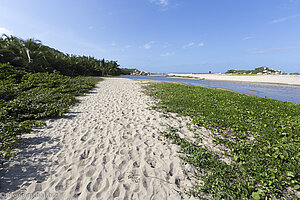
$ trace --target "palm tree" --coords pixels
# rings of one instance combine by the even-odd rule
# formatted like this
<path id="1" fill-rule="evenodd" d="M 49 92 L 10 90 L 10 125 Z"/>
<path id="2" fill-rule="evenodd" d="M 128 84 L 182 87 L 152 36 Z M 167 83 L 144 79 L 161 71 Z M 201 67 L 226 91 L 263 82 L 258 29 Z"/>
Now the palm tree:
<path id="1" fill-rule="evenodd" d="M 36 72 L 43 72 L 47 71 L 47 61 L 46 56 L 48 52 L 48 48 L 45 47 L 47 46 L 42 45 L 40 41 L 39 40 L 29 39 L 25 41 L 24 41 L 21 49 L 21 53 L 23 58 L 24 59 L 27 70 L 35 73 Z"/>
<path id="2" fill-rule="evenodd" d="M 118 75 L 118 74 L 120 71 L 119 67 L 118 69 L 119 65 L 118 66 L 117 61 L 109 61 L 108 64 L 108 71 L 110 75 Z"/>
<path id="3" fill-rule="evenodd" d="M 38 40 L 33 39 L 23 40 L 16 37 L 3 34 L 3 35 L 0 39 L 0 63 L 5 63 L 9 62 L 18 69 L 22 69 L 33 73 L 40 72 L 52 72 L 55 70 L 59 71 L 63 74 L 72 76 L 81 75 L 100 75 L 104 76 L 109 74 L 111 75 L 115 75 L 120 73 L 119 64 L 118 66 L 117 61 L 105 61 L 104 59 L 100 60 L 90 56 L 80 56 L 65 54 L 59 51 L 44 45 Z"/>
<path id="4" fill-rule="evenodd" d="M 1 63 L 5 63 L 9 62 L 15 66 L 15 67 L 22 68 L 23 64 L 23 59 L 20 53 L 20 49 L 22 45 L 21 40 L 18 38 L 14 36 L 10 36 L 5 34 L 3 34 L 1 38 L 0 60 Z"/>
<path id="5" fill-rule="evenodd" d="M 104 76 L 107 74 L 108 70 L 106 63 L 104 59 L 104 57 L 101 61 L 100 59 L 100 63 L 101 75 Z"/>

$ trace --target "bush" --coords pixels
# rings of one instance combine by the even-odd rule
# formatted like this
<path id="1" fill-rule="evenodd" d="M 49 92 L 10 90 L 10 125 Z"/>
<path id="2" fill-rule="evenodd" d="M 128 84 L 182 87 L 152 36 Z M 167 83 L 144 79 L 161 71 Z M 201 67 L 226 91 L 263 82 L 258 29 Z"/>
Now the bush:
<path id="1" fill-rule="evenodd" d="M 38 126 L 42 124 L 36 120 L 59 116 L 68 111 L 68 108 L 76 102 L 75 97 L 83 94 L 93 88 L 97 82 L 101 80 L 100 78 L 92 77 L 78 77 L 72 78 L 61 75 L 57 72 L 53 73 L 37 73 L 33 74 L 17 70 L 12 66 L 8 64 L 0 64 L 0 160 L 7 159 L 13 154 L 12 149 L 18 146 L 22 134 L 30 132 L 34 126 Z"/>

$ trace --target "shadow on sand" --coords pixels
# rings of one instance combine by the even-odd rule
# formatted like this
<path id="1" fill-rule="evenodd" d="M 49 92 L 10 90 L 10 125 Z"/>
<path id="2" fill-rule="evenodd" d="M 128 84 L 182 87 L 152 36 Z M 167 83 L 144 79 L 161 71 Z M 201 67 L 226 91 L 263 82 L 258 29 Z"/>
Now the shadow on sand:
<path id="1" fill-rule="evenodd" d="M 53 127 L 52 122 L 59 119 L 64 119 L 71 120 L 75 117 L 78 112 L 69 112 L 60 117 L 55 118 L 49 120 L 49 123 L 47 123 L 47 127 L 43 127 L 35 129 L 29 134 L 23 134 L 19 147 L 15 151 L 17 156 L 13 156 L 9 161 L 4 162 L 4 164 L 0 166 L 0 194 L 3 195 L 7 193 L 13 193 L 21 187 L 25 186 L 25 187 L 29 186 L 31 182 L 35 181 L 39 183 L 46 179 L 51 172 L 47 172 L 46 169 L 51 165 L 53 165 L 50 160 L 50 157 L 60 150 L 60 138 L 51 136 L 44 135 L 43 130 L 48 129 Z"/>
<path id="2" fill-rule="evenodd" d="M 11 160 L 5 163 L 1 166 L 0 175 L 1 178 L 0 183 L 0 192 L 2 193 L 13 192 L 18 189 L 23 185 L 28 186 L 30 181 L 35 181 L 40 182 L 44 180 L 49 174 L 44 169 L 49 166 L 49 161 L 45 155 L 46 154 L 60 149 L 57 145 L 52 146 L 48 148 L 37 148 L 39 149 L 31 148 L 27 148 L 30 146 L 35 146 L 40 145 L 43 143 L 49 143 L 54 142 L 52 137 L 46 136 L 43 137 L 39 137 L 25 138 L 22 139 L 18 149 L 17 155 L 11 158 Z M 33 155 L 39 155 L 34 157 Z M 36 158 L 41 157 L 38 159 Z"/>

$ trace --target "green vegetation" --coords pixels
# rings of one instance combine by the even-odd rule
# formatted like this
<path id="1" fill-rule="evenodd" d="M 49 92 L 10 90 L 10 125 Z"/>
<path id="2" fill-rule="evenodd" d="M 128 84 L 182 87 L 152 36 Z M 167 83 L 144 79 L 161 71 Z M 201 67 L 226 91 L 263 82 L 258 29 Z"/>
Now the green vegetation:
<path id="1" fill-rule="evenodd" d="M 122 71 L 116 61 L 99 60 L 93 57 L 69 55 L 52 48 L 44 45 L 38 40 L 31 39 L 25 40 L 16 37 L 3 34 L 0 40 L 0 161 L 2 162 L 13 154 L 12 149 L 18 146 L 22 134 L 30 132 L 34 126 L 42 125 L 43 123 L 36 121 L 41 119 L 60 116 L 72 105 L 76 102 L 75 96 L 81 95 L 94 87 L 97 82 L 102 79 L 94 77 L 82 77 L 79 75 L 90 76 L 113 76 L 120 75 Z"/>
<path id="2" fill-rule="evenodd" d="M 292 193 L 300 189 L 300 155 L 299 151 L 300 133 L 300 104 L 297 104 L 253 96 L 248 96 L 232 92 L 195 86 L 165 83 L 151 83 L 147 88 L 150 95 L 160 101 L 154 108 L 168 112 L 172 112 L 191 117 L 193 124 L 197 127 L 203 126 L 222 135 L 214 137 L 214 143 L 225 145 L 229 150 L 224 150 L 223 154 L 230 157 L 232 161 L 229 165 L 219 159 L 219 155 L 186 138 L 181 138 L 174 127 L 162 134 L 180 146 L 183 160 L 195 166 L 198 172 L 198 178 L 202 180 L 203 184 L 199 184 L 188 192 L 192 196 L 201 197 L 203 193 L 210 194 L 216 199 L 279 199 L 296 198 Z"/>
<path id="3" fill-rule="evenodd" d="M 265 67 L 259 67 L 252 70 L 241 70 L 231 69 L 226 72 L 226 74 L 242 74 L 246 75 L 257 74 L 284 74 L 283 72 L 279 70 L 275 70 L 271 68 Z"/>
<path id="4" fill-rule="evenodd" d="M 61 75 L 57 72 L 53 73 L 37 73 L 33 74 L 23 71 L 17 70 L 9 64 L 0 64 L 0 159 L 9 158 L 12 154 L 12 149 L 16 147 L 20 141 L 20 136 L 21 134 L 30 132 L 34 126 L 42 125 L 42 123 L 36 120 L 46 118 L 60 116 L 67 111 L 69 106 L 73 105 L 76 101 L 75 96 L 81 95 L 94 87 L 97 82 L 101 80 L 100 78 L 92 77 L 80 77 L 80 76 L 73 78 Z"/>
<path id="5" fill-rule="evenodd" d="M 135 69 L 131 68 L 133 69 L 125 68 L 121 68 L 121 70 L 120 74 L 123 75 L 129 75 L 135 71 L 136 70 L 138 69 Z"/>
<path id="6" fill-rule="evenodd" d="M 22 70 L 33 73 L 42 72 L 50 72 L 59 71 L 62 75 L 75 76 L 79 75 L 90 76 L 120 75 L 126 73 L 130 69 L 120 69 L 117 61 L 107 61 L 103 59 L 100 60 L 90 56 L 79 56 L 66 54 L 59 51 L 50 47 L 43 45 L 39 40 L 31 39 L 24 40 L 13 36 L 9 36 L 4 34 L 0 39 L 0 63 L 9 63 L 17 69 Z"/>

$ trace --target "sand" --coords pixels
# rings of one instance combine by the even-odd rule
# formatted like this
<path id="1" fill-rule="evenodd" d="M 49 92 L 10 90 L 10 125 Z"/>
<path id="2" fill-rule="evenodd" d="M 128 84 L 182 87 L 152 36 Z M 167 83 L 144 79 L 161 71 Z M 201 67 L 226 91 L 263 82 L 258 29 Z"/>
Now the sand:
<path id="1" fill-rule="evenodd" d="M 194 77 L 200 79 L 210 80 L 231 81 L 254 82 L 259 83 L 284 84 L 285 85 L 295 85 L 300 86 L 300 75 L 235 75 L 215 74 L 169 74 L 167 75 L 179 76 L 183 76 Z"/>
<path id="2" fill-rule="evenodd" d="M 159 200 L 166 199 L 189 199 L 183 192 L 192 186 L 192 181 L 187 177 L 186 173 L 192 174 L 193 168 L 188 165 L 184 165 L 177 152 L 179 148 L 162 138 L 161 131 L 166 130 L 167 125 L 178 126 L 184 126 L 186 118 L 168 118 L 162 117 L 162 113 L 149 109 L 153 102 L 150 97 L 142 93 L 141 85 L 138 81 L 116 78 L 109 78 L 101 82 L 86 96 L 80 98 L 81 102 L 71 108 L 69 112 L 59 118 L 46 121 L 47 127 L 36 129 L 31 133 L 23 136 L 23 140 L 16 156 L 12 158 L 10 162 L 6 163 L 0 174 L 1 178 L 0 199 L 85 199 L 155 199 Z M 183 127 L 183 132 L 190 134 L 187 129 Z"/>

